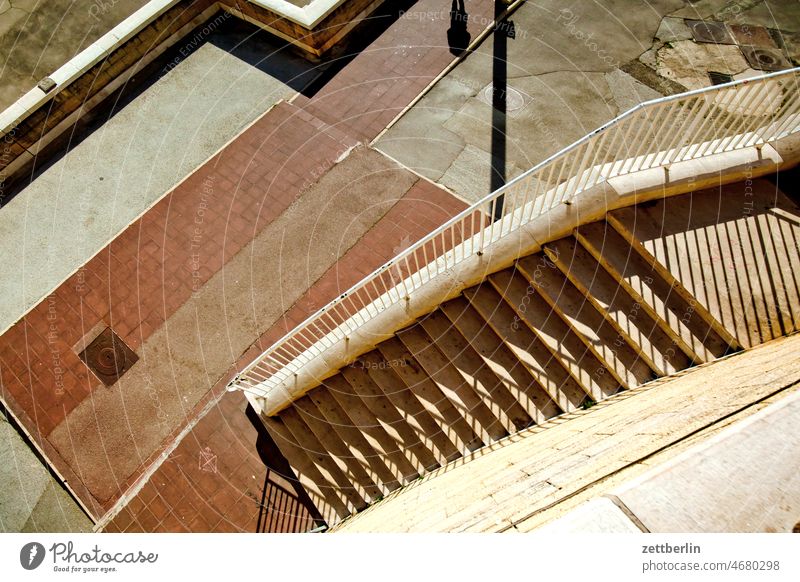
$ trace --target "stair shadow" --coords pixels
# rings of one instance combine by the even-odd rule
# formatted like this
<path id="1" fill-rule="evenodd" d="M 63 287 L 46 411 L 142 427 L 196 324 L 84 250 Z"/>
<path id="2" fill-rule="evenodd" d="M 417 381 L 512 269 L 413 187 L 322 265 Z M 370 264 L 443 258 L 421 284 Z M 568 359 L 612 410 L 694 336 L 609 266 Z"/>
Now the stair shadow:
<path id="1" fill-rule="evenodd" d="M 800 297 L 800 274 L 782 265 L 798 264 L 800 207 L 767 180 L 752 180 L 648 203 L 621 212 L 636 237 L 729 330 L 744 347 L 750 347 L 786 335 L 794 330 L 800 308 L 792 298 Z"/>
<path id="2" fill-rule="evenodd" d="M 288 462 L 282 454 L 264 426 L 255 410 L 248 403 L 246 415 L 258 432 L 256 447 L 259 456 L 266 468 L 265 478 L 259 505 L 256 533 L 279 532 L 293 532 L 302 533 L 325 524 L 323 518 L 298 480 Z M 290 491 L 275 481 L 276 479 L 291 482 L 294 491 Z"/>

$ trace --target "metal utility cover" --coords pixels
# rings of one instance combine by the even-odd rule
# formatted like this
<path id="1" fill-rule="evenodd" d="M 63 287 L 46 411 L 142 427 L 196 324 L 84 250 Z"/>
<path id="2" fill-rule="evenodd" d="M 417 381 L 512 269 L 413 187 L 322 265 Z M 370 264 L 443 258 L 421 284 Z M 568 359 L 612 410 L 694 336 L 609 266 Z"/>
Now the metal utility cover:
<path id="1" fill-rule="evenodd" d="M 691 32 L 694 40 L 698 42 L 721 44 L 735 44 L 735 41 L 724 23 L 713 21 L 690 20 L 685 21 Z"/>
<path id="2" fill-rule="evenodd" d="M 740 47 L 743 54 L 751 67 L 754 69 L 766 71 L 778 71 L 791 67 L 779 49 L 772 49 L 761 47 Z"/>
<path id="3" fill-rule="evenodd" d="M 770 33 L 766 28 L 761 26 L 741 25 L 730 25 L 729 28 L 735 40 L 739 45 L 748 46 L 757 46 L 771 48 L 778 48 L 773 39 Z"/>
<path id="4" fill-rule="evenodd" d="M 79 356 L 98 378 L 107 386 L 111 386 L 138 361 L 138 356 L 115 334 L 111 328 L 107 328 L 99 334 Z"/>

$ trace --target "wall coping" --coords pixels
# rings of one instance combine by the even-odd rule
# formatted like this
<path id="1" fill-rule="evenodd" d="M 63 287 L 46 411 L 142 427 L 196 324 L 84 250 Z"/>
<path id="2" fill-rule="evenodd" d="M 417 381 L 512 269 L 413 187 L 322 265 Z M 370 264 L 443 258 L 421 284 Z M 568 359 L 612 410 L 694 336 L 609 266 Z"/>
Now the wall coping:
<path id="1" fill-rule="evenodd" d="M 61 91 L 93 67 L 100 63 L 160 16 L 177 5 L 183 0 L 150 0 L 150 1 L 48 76 L 56 83 L 54 88 L 47 92 L 38 87 L 34 87 L 6 109 L 0 113 L 0 137 L 5 136 L 13 131 L 22 121 L 52 99 Z M 307 5 L 301 8 L 283 0 L 241 0 L 271 11 L 310 30 L 337 8 L 347 0 L 313 0 Z M 223 9 L 222 2 L 215 2 L 212 6 Z"/>

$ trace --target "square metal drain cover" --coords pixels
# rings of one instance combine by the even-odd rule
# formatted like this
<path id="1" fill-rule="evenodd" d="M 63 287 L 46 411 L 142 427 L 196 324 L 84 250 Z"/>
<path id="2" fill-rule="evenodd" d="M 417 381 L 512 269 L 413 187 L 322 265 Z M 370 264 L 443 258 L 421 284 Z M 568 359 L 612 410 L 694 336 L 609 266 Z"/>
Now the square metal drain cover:
<path id="1" fill-rule="evenodd" d="M 739 25 L 729 25 L 729 28 L 738 44 L 745 46 L 758 46 L 772 48 L 778 48 L 773 39 L 768 29 L 761 26 Z"/>
<path id="2" fill-rule="evenodd" d="M 700 42 L 722 44 L 735 44 L 732 36 L 724 23 L 713 21 L 691 20 L 685 20 L 686 23 L 690 30 L 695 41 Z"/>
<path id="3" fill-rule="evenodd" d="M 790 65 L 783 55 L 780 50 L 761 47 L 739 47 L 751 67 L 754 69 L 766 71 L 779 71 L 790 67 Z"/>
<path id="4" fill-rule="evenodd" d="M 138 359 L 137 355 L 115 334 L 111 328 L 105 328 L 86 348 L 79 356 L 98 378 L 107 386 L 113 385 L 125 372 L 129 370 Z"/>

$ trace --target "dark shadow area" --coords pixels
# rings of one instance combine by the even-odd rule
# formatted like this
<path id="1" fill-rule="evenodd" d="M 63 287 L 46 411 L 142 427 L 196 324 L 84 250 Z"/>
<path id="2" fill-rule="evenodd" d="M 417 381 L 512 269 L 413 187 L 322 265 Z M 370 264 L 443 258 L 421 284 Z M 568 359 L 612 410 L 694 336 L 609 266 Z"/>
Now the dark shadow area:
<path id="1" fill-rule="evenodd" d="M 298 54 L 294 45 L 254 25 L 230 15 L 221 26 L 208 38 L 207 42 L 234 56 L 260 71 L 271 76 L 306 96 L 311 97 L 314 92 L 308 89 L 313 82 L 325 69 L 325 64 L 315 65 Z M 196 32 L 187 36 L 189 43 L 198 32 Z"/>
<path id="2" fill-rule="evenodd" d="M 325 71 L 325 66 L 313 63 L 300 56 L 294 46 L 254 25 L 223 12 L 218 13 L 197 27 L 136 74 L 120 88 L 113 92 L 94 108 L 83 114 L 78 121 L 44 148 L 23 173 L 12 183 L 7 184 L 6 194 L 0 202 L 0 208 L 9 202 L 24 188 L 61 159 L 168 74 L 207 44 L 211 44 L 307 96 L 312 96 L 314 81 Z M 263 95 L 243 95 L 242 98 L 258 102 Z"/>
<path id="3" fill-rule="evenodd" d="M 257 529 L 257 533 L 276 531 L 289 531 L 304 532 L 316 527 L 325 525 L 323 518 L 298 480 L 288 462 L 282 454 L 253 408 L 249 404 L 245 413 L 257 431 L 256 451 L 267 469 L 261 497 Z M 292 483 L 295 492 L 290 492 L 272 480 L 274 474 Z M 313 522 L 312 527 L 307 527 L 301 514 L 305 512 L 309 513 Z"/>
<path id="4" fill-rule="evenodd" d="M 454 56 L 459 56 L 465 52 L 469 45 L 471 38 L 468 28 L 468 24 L 469 16 L 464 5 L 464 0 L 452 0 L 450 15 L 450 27 L 447 32 L 448 43 L 450 51 Z"/>
<path id="5" fill-rule="evenodd" d="M 490 192 L 494 192 L 506 184 L 507 136 L 507 125 L 508 61 L 508 39 L 515 37 L 513 22 L 508 19 L 507 4 L 501 0 L 495 0 L 494 7 L 493 55 L 492 78 L 492 114 Z M 490 213 L 494 220 L 501 219 L 503 212 L 504 196 L 501 195 L 493 204 Z"/>
<path id="6" fill-rule="evenodd" d="M 769 176 L 768 179 L 772 182 L 788 197 L 796 204 L 800 207 L 800 166 L 796 166 L 787 170 L 783 170 Z"/>
<path id="7" fill-rule="evenodd" d="M 307 96 L 312 96 L 318 92 L 340 71 L 387 30 L 404 12 L 417 3 L 417 0 L 399 0 L 390 2 L 385 2 L 367 17 L 359 21 L 347 36 L 347 42 L 334 46 L 324 57 L 324 67 L 320 74 L 306 89 L 303 94 Z"/>

